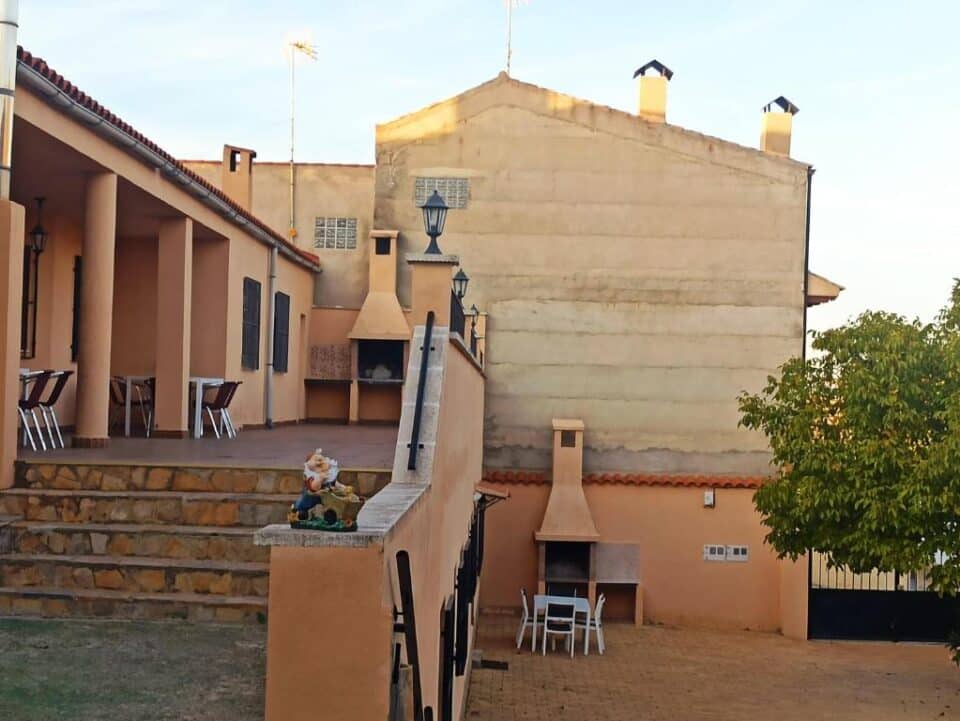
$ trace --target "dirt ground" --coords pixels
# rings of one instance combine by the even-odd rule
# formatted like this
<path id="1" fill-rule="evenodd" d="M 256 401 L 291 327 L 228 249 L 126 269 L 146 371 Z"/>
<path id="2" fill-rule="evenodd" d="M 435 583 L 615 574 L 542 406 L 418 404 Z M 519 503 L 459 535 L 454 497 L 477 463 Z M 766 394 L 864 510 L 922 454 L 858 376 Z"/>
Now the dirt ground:
<path id="1" fill-rule="evenodd" d="M 825 720 L 890 721 L 960 719 L 960 670 L 953 666 L 944 647 L 929 645 L 808 642 L 792 641 L 776 635 L 735 631 L 721 632 L 650 626 L 607 625 L 607 654 L 599 656 L 594 645 L 584 658 L 581 644 L 573 661 L 560 648 L 544 657 L 530 653 L 528 630 L 522 652 L 515 650 L 516 618 L 482 615 L 477 645 L 484 659 L 507 661 L 508 670 L 474 669 L 467 712 L 467 721 L 584 721 L 812 721 Z"/>
<path id="2" fill-rule="evenodd" d="M 82 621 L 0 619 L 0 719 L 12 721 L 259 721 L 263 718 L 266 627 L 201 625 L 167 622 Z"/>

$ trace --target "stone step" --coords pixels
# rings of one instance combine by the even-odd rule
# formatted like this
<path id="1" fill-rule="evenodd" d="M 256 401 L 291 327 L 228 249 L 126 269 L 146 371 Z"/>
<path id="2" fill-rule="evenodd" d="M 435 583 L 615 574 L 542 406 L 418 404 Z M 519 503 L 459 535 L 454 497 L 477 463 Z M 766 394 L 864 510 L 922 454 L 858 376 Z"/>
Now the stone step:
<path id="1" fill-rule="evenodd" d="M 6 527 L 13 535 L 11 546 L 13 552 L 31 554 L 132 556 L 183 559 L 268 562 L 270 548 L 253 545 L 253 535 L 257 527 L 147 524 L 24 521 L 20 519 Z"/>
<path id="2" fill-rule="evenodd" d="M 253 469 L 214 467 L 187 467 L 168 465 L 87 464 L 74 462 L 48 463 L 33 461 L 18 461 L 15 466 L 15 486 L 38 489 L 121 491 L 160 491 L 283 494 L 294 496 L 300 492 L 303 484 L 301 469 Z M 352 485 L 357 493 L 364 497 L 370 497 L 383 488 L 390 480 L 390 471 L 383 469 L 356 469 L 342 468 L 338 480 L 347 485 Z"/>
<path id="3" fill-rule="evenodd" d="M 296 496 L 283 494 L 198 492 L 70 490 L 19 488 L 0 491 L 0 514 L 12 514 L 26 520 L 37 521 L 142 523 L 155 524 L 228 526 L 262 526 L 272 523 L 281 523 L 286 519 L 288 510 Z"/>
<path id="4" fill-rule="evenodd" d="M 267 597 L 269 564 L 253 562 L 236 562 L 149 557 L 31 554 L 11 553 L 0 556 L 0 586 L 23 588 L 28 587 L 53 587 L 61 589 L 99 589 L 146 593 L 169 592 Z"/>
<path id="5" fill-rule="evenodd" d="M 244 622 L 266 621 L 267 598 L 252 596 L 228 596 L 192 593 L 150 593 L 95 589 L 63 589 L 52 587 L 35 587 L 25 588 L 0 586 L 0 615 L 56 617 L 100 617 L 142 619 L 185 619 L 193 621 Z"/>

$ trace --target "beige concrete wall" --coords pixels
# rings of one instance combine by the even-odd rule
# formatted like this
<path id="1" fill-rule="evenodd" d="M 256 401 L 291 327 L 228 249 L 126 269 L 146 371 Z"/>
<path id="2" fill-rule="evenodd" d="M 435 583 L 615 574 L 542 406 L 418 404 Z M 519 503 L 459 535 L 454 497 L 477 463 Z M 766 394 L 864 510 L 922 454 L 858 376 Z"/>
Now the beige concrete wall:
<path id="1" fill-rule="evenodd" d="M 320 257 L 324 270 L 317 282 L 316 304 L 359 308 L 366 294 L 370 230 L 373 210 L 374 168 L 369 165 L 347 165 L 312 163 L 299 163 L 295 165 L 296 183 L 296 227 L 298 234 L 294 240 L 300 247 L 315 253 Z M 253 213 L 277 231 L 286 235 L 289 227 L 289 164 L 254 161 L 253 184 Z M 314 248 L 314 222 L 317 217 L 356 217 L 358 242 L 355 250 Z M 185 161 L 187 166 L 218 187 L 221 186 L 221 161 Z"/>
<path id="2" fill-rule="evenodd" d="M 468 177 L 471 185 L 468 208 L 450 211 L 440 245 L 444 252 L 458 255 L 471 280 L 467 301 L 489 312 L 487 346 L 486 466 L 548 468 L 551 417 L 582 417 L 587 426 L 585 469 L 764 473 L 768 456 L 763 436 L 737 429 L 736 395 L 743 389 L 756 390 L 777 365 L 800 351 L 802 333 L 806 166 L 667 125 L 646 123 L 632 116 L 501 78 L 452 100 L 378 127 L 375 226 L 401 230 L 400 252 L 421 251 L 427 243 L 413 193 L 416 176 Z M 410 305 L 410 270 L 400 267 L 400 304 Z"/>
<path id="3" fill-rule="evenodd" d="M 717 488 L 715 508 L 703 508 L 703 488 L 585 484 L 584 491 L 603 542 L 639 544 L 644 622 L 783 632 L 794 637 L 806 637 L 806 563 L 781 562 L 763 540 L 766 533 L 752 504 L 752 489 Z M 533 533 L 538 528 L 548 501 L 549 484 L 492 486 L 507 489 L 511 496 L 486 514 L 486 547 L 481 604 L 482 608 L 518 608 L 521 585 L 530 592 L 537 587 L 537 551 Z M 748 562 L 709 562 L 702 560 L 704 544 L 748 545 Z"/>

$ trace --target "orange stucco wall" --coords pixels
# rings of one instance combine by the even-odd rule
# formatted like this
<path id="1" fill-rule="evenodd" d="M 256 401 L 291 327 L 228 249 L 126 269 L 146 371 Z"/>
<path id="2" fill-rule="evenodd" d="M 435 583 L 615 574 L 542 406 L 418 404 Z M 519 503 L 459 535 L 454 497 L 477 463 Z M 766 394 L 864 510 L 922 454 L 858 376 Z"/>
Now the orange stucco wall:
<path id="1" fill-rule="evenodd" d="M 111 374 L 116 375 L 153 375 L 155 371 L 157 328 L 157 267 L 158 249 L 157 240 L 153 238 L 122 238 L 116 242 L 111 355 Z"/>
<path id="2" fill-rule="evenodd" d="M 392 606 L 385 601 L 381 580 L 384 559 L 381 548 L 308 548 L 276 547 L 271 550 L 270 566 L 269 629 L 267 648 L 266 719 L 272 721 L 313 721 L 318 718 L 384 721 L 388 717 L 392 626 Z"/>
<path id="3" fill-rule="evenodd" d="M 473 505 L 473 495 L 482 465 L 482 442 L 484 377 L 451 343 L 448 349 L 431 486 L 423 500 L 403 519 L 384 548 L 390 576 L 395 578 L 395 553 L 403 548 L 410 554 L 414 589 L 424 705 L 433 707 L 436 719 L 440 644 L 440 612 L 445 598 L 453 592 L 453 582 L 461 549 L 466 542 Z M 456 678 L 454 690 L 454 718 L 461 718 L 467 676 Z M 395 598 L 399 598 L 399 588 L 394 587 Z"/>
<path id="4" fill-rule="evenodd" d="M 194 222 L 193 270 L 191 304 L 190 374 L 223 377 L 244 381 L 231 409 L 237 425 L 263 423 L 267 335 L 269 247 L 237 227 L 160 173 L 43 102 L 28 90 L 19 88 L 16 112 L 21 141 L 17 148 L 22 186 L 41 190 L 52 199 L 45 209 L 44 223 L 50 234 L 49 246 L 40 261 L 36 359 L 24 359 L 23 366 L 33 368 L 77 369 L 70 361 L 74 256 L 80 254 L 84 222 L 83 190 L 86 174 L 95 169 L 115 173 L 119 179 L 110 370 L 112 374 L 154 374 L 156 366 L 157 254 L 158 218 L 190 217 Z M 277 265 L 277 289 L 291 296 L 288 372 L 275 374 L 273 416 L 276 422 L 296 421 L 304 416 L 305 339 L 312 298 L 315 273 L 280 254 Z M 260 370 L 240 370 L 242 289 L 244 276 L 254 277 L 262 283 Z M 63 164 L 73 163 L 72 174 L 38 177 L 40 160 L 54 154 Z M 75 380 L 71 382 L 58 407 L 61 423 L 71 425 L 75 415 Z"/>
<path id="5" fill-rule="evenodd" d="M 39 262 L 39 274 L 36 339 L 36 356 L 31 359 L 21 359 L 21 367 L 37 370 L 41 369 L 76 370 L 76 365 L 71 359 L 71 352 L 73 293 L 73 266 L 75 257 L 80 255 L 81 228 L 72 218 L 47 213 L 43 219 L 51 239 Z M 68 426 L 74 424 L 76 379 L 74 374 L 65 390 L 57 407 L 57 412 L 61 425 Z M 28 211 L 26 227 L 31 227 L 36 218 Z"/>
<path id="6" fill-rule="evenodd" d="M 648 622 L 727 628 L 746 628 L 769 631 L 782 630 L 790 636 L 805 636 L 805 606 L 796 599 L 806 597 L 804 563 L 788 570 L 763 541 L 765 533 L 752 502 L 752 489 L 716 489 L 716 508 L 703 508 L 703 488 L 587 484 L 583 489 L 603 541 L 639 544 L 644 620 Z M 537 552 L 533 535 L 543 516 L 550 488 L 549 484 L 533 485 L 507 484 L 511 497 L 487 513 L 486 550 L 481 607 L 519 607 L 519 587 L 537 588 Z M 744 563 L 703 561 L 704 544 L 746 544 L 749 548 L 749 560 Z"/>
<path id="7" fill-rule="evenodd" d="M 484 378 L 464 353 L 449 345 L 446 354 L 434 453 L 422 492 L 381 537 L 375 537 L 365 546 L 272 547 L 267 658 L 266 721 L 305 721 L 321 718 L 384 720 L 388 714 L 392 649 L 402 637 L 392 630 L 392 609 L 400 605 L 395 554 L 402 550 L 410 555 L 424 707 L 431 706 L 438 719 L 440 613 L 445 599 L 454 593 L 454 579 L 461 551 L 467 541 L 474 504 L 474 490 L 481 474 Z M 462 717 L 468 676 L 455 678 L 453 719 Z M 332 692 L 310 695 L 317 683 Z M 420 456 L 422 465 L 431 461 L 429 451 Z"/>

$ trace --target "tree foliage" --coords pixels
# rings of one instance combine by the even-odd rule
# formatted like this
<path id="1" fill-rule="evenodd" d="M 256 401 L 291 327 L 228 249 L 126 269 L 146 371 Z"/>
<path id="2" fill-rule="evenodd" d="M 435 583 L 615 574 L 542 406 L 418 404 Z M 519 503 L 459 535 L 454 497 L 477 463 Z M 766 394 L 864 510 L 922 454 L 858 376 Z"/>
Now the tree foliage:
<path id="1" fill-rule="evenodd" d="M 824 553 L 833 564 L 849 566 L 855 572 L 929 569 L 932 588 L 942 594 L 956 594 L 960 583 L 960 282 L 955 281 L 951 300 L 933 323 L 925 324 L 886 312 L 867 312 L 845 326 L 812 335 L 813 357 L 787 361 L 759 394 L 742 393 L 739 399 L 742 426 L 764 432 L 769 440 L 778 474 L 755 494 L 755 503 L 768 530 L 767 540 L 781 556 L 795 558 L 810 549 Z"/>

